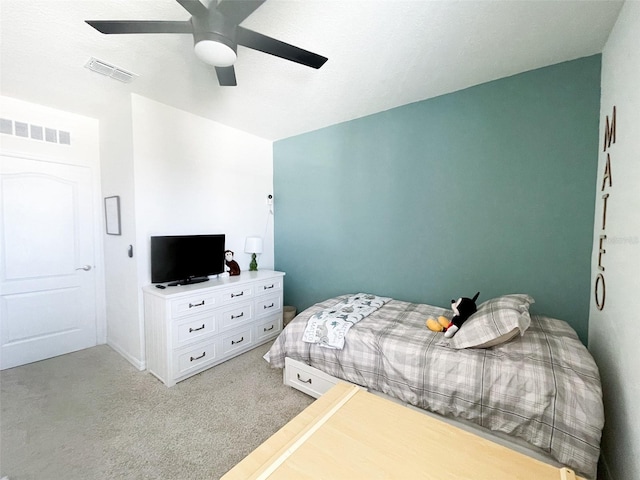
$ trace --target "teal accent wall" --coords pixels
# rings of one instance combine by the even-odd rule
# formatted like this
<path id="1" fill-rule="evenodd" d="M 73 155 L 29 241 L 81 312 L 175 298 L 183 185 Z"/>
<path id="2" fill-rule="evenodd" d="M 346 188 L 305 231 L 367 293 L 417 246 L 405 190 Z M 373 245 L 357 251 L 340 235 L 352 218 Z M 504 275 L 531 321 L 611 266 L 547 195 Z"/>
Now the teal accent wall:
<path id="1" fill-rule="evenodd" d="M 481 292 L 478 303 L 504 293 L 528 293 L 537 300 L 531 311 L 565 319 L 576 329 L 583 342 L 587 340 L 598 145 L 601 56 L 596 55 L 505 78 L 286 139 L 274 142 L 275 268 L 285 272 L 285 303 L 301 310 L 327 298 L 346 293 L 369 292 L 408 301 L 448 307 L 451 299 Z"/>

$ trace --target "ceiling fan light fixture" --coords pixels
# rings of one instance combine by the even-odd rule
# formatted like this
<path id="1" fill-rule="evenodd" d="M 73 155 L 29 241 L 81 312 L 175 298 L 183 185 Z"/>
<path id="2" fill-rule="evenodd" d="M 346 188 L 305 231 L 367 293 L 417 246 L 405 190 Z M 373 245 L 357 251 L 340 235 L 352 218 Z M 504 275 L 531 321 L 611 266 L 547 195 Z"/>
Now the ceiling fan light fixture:
<path id="1" fill-rule="evenodd" d="M 204 39 L 195 43 L 194 50 L 197 57 L 207 64 L 217 67 L 227 67 L 231 66 L 235 63 L 237 56 L 236 51 L 230 46 L 217 40 Z"/>

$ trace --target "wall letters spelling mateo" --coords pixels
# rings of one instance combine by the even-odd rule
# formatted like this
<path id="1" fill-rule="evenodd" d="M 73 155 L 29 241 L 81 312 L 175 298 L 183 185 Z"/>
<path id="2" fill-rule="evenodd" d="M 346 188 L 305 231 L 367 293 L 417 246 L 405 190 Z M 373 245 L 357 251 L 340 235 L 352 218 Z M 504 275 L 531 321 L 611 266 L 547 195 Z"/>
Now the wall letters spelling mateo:
<path id="1" fill-rule="evenodd" d="M 609 193 L 603 193 L 601 198 L 603 202 L 602 226 L 599 238 L 598 261 L 598 268 L 599 272 L 596 278 L 594 295 L 595 303 L 599 311 L 604 309 L 606 297 L 606 288 L 604 274 L 605 268 L 603 264 L 603 256 L 606 252 L 604 245 L 607 238 L 606 231 L 606 225 L 607 203 L 609 197 Z M 605 192 L 605 187 L 612 188 L 611 154 L 607 150 L 611 148 L 611 143 L 616 144 L 616 108 L 614 105 L 611 122 L 608 115 L 606 118 L 604 136 L 603 152 L 607 152 L 601 189 L 601 192 Z"/>

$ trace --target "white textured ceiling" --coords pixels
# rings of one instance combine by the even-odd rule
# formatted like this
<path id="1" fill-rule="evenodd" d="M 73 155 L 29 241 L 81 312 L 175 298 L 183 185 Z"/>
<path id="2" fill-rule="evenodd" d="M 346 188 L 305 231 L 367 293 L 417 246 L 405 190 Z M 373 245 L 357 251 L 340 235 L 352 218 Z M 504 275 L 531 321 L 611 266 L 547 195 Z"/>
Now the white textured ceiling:
<path id="1" fill-rule="evenodd" d="M 219 87 L 213 68 L 201 63 L 194 55 L 191 35 L 102 35 L 86 24 L 83 20 L 188 20 L 190 15 L 174 0 L 0 0 L 0 94 L 99 118 L 115 98 L 133 92 L 270 140 L 283 138 L 540 67 L 600 53 L 619 13 L 622 1 L 558 0 L 533 1 L 519 0 L 441 1 L 421 0 L 268 0 L 241 25 L 330 58 L 319 71 L 239 46 L 235 65 L 238 87 Z M 126 85 L 83 68 L 91 56 L 140 75 L 131 83 Z"/>

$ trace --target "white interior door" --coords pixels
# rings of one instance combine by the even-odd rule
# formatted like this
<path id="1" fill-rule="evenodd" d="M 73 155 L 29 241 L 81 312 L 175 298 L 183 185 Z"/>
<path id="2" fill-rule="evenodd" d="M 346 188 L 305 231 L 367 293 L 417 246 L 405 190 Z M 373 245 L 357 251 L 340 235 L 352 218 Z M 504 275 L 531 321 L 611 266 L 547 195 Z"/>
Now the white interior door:
<path id="1" fill-rule="evenodd" d="M 0 155 L 0 274 L 0 370 L 87 348 L 96 345 L 96 301 L 94 263 L 93 218 L 91 173 L 90 168 Z"/>

